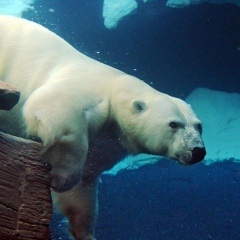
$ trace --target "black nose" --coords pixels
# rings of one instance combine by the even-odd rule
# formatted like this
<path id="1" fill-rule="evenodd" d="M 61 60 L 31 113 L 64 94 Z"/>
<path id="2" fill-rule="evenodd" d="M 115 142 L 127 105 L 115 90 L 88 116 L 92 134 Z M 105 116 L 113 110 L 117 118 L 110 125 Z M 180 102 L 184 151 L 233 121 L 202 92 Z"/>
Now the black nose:
<path id="1" fill-rule="evenodd" d="M 192 154 L 192 163 L 196 163 L 202 161 L 204 158 L 206 154 L 206 150 L 205 147 L 195 147 L 194 149 L 193 147 Z"/>

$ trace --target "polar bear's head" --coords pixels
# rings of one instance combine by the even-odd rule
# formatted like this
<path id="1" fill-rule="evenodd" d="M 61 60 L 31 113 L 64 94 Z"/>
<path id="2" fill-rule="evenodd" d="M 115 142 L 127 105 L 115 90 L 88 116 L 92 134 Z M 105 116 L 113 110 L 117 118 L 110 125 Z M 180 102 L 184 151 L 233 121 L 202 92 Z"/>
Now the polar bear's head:
<path id="1" fill-rule="evenodd" d="M 128 105 L 127 109 L 121 109 L 119 112 L 118 122 L 127 143 L 126 145 L 133 154 L 146 153 L 168 157 L 176 160 L 180 163 L 186 165 L 190 165 L 198 162 L 204 159 L 206 152 L 201 136 L 202 132 L 202 126 L 201 122 L 191 108 L 187 103 L 177 98 L 174 98 L 156 91 L 155 91 L 150 94 L 141 93 L 138 99 L 134 99 L 127 104 Z"/>

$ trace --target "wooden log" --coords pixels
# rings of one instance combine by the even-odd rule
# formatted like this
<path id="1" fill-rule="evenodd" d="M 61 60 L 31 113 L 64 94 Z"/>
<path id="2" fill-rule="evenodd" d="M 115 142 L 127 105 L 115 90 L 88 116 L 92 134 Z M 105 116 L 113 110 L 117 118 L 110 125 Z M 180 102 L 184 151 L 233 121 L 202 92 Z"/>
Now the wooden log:
<path id="1" fill-rule="evenodd" d="M 18 102 L 20 97 L 20 93 L 16 88 L 12 87 L 5 83 L 1 81 L 0 82 L 0 110 L 9 110 L 13 108 Z"/>
<path id="2" fill-rule="evenodd" d="M 46 240 L 50 239 L 50 233 L 49 228 L 52 212 L 52 204 L 49 186 L 50 180 L 48 167 L 44 163 L 39 154 L 40 150 L 42 149 L 42 145 L 39 143 L 5 134 L 0 132 L 0 240 Z"/>

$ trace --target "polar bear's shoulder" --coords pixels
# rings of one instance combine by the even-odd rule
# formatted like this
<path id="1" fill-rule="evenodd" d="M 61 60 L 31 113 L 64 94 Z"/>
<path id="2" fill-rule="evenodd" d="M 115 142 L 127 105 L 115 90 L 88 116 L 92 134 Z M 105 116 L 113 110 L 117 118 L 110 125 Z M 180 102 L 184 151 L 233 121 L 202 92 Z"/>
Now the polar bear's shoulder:
<path id="1" fill-rule="evenodd" d="M 39 24 L 28 20 L 26 19 L 12 16 L 4 15 L 0 14 L 0 27 L 1 31 L 4 31 L 10 33 L 16 32 L 24 34 L 27 34 L 28 32 L 32 32 L 32 31 L 45 33 L 49 34 L 50 32 L 50 31 L 46 29 L 46 28 Z M 5 31 L 6 30 L 8 31 Z"/>
<path id="2" fill-rule="evenodd" d="M 14 50 L 14 52 L 18 51 L 20 48 L 22 52 L 26 50 L 32 51 L 36 54 L 40 54 L 40 56 L 46 52 L 46 49 L 50 50 L 48 54 L 53 54 L 56 58 L 62 55 L 69 56 L 73 56 L 77 55 L 79 57 L 80 53 L 58 35 L 39 24 L 25 19 L 12 16 L 0 15 L 0 34 L 1 38 L 0 42 L 0 46 L 8 46 L 8 49 L 5 49 L 5 51 L 9 50 L 10 51 Z"/>

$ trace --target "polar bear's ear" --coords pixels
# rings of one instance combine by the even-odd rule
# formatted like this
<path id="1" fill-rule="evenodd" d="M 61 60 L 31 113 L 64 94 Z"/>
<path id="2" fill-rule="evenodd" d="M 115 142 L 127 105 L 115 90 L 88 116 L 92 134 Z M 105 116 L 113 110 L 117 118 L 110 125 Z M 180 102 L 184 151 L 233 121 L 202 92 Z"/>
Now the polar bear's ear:
<path id="1" fill-rule="evenodd" d="M 133 113 L 139 113 L 145 111 L 146 107 L 147 107 L 145 102 L 140 100 L 134 100 L 133 99 L 132 104 Z"/>

